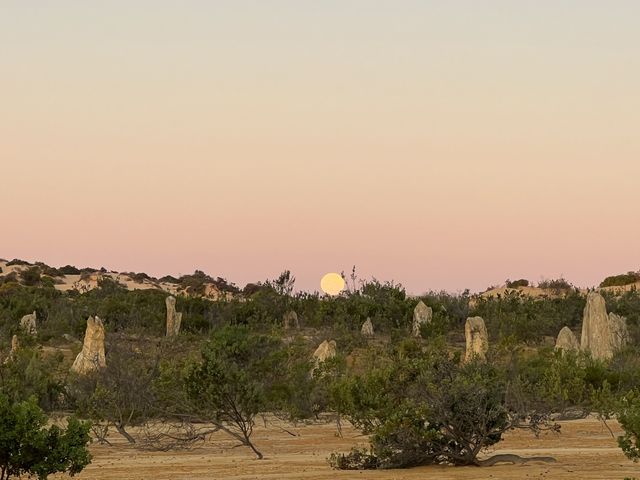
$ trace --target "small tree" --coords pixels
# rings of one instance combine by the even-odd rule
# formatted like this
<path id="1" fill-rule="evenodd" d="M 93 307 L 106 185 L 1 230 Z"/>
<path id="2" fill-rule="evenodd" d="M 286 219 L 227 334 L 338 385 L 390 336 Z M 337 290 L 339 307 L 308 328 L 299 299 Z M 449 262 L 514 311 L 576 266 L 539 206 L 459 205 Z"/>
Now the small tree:
<path id="1" fill-rule="evenodd" d="M 244 326 L 232 326 L 218 331 L 202 351 L 202 360 L 194 365 L 186 380 L 188 396 L 193 401 L 195 410 L 222 430 L 252 450 L 258 459 L 262 459 L 263 455 L 251 441 L 256 416 L 261 412 L 267 411 L 273 400 L 273 393 L 280 390 L 278 385 L 283 379 L 281 364 L 283 360 L 279 341 L 268 336 L 252 333 Z"/>
<path id="2" fill-rule="evenodd" d="M 96 424 L 101 424 L 105 430 L 112 425 L 132 445 L 137 441 L 127 430 L 131 427 L 143 425 L 153 415 L 156 401 L 153 382 L 157 374 L 156 359 L 151 348 L 139 350 L 123 339 L 114 343 L 109 348 L 109 364 L 99 372 L 88 375 L 79 376 L 72 385 L 69 393 L 82 415 L 86 415 Z"/>
<path id="3" fill-rule="evenodd" d="M 89 440 L 89 424 L 81 422 L 71 417 L 65 430 L 55 425 L 46 428 L 47 418 L 37 405 L 35 399 L 12 404 L 6 396 L 0 394 L 0 480 L 4 480 L 23 475 L 34 476 L 40 479 L 45 479 L 51 474 L 59 472 L 67 472 L 72 476 L 82 471 L 84 467 L 90 463 L 91 457 L 86 447 Z"/>
<path id="4" fill-rule="evenodd" d="M 622 398 L 619 408 L 618 417 L 618 421 L 626 433 L 622 436 L 618 437 L 618 444 L 628 458 L 637 463 L 640 459 L 640 394 L 637 392 L 631 392 Z"/>

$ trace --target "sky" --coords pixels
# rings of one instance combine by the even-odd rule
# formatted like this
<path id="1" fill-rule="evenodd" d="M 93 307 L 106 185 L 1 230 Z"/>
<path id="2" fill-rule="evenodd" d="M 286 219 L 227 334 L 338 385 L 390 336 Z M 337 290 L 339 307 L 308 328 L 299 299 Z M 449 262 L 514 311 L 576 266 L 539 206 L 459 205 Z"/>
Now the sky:
<path id="1" fill-rule="evenodd" d="M 285 268 L 295 273 L 298 288 L 316 290 L 323 273 L 357 268 L 360 277 L 401 282 L 409 292 L 480 290 L 509 278 L 548 279 L 563 276 L 578 286 L 593 286 L 608 275 L 640 269 L 640 1 L 424 1 L 287 0 L 179 1 L 153 0 L 95 2 L 2 0 L 0 10 L 0 257 L 40 260 L 51 265 L 101 266 L 118 271 L 142 271 L 155 275 L 192 273 L 195 268 L 243 284 L 275 277 Z"/>

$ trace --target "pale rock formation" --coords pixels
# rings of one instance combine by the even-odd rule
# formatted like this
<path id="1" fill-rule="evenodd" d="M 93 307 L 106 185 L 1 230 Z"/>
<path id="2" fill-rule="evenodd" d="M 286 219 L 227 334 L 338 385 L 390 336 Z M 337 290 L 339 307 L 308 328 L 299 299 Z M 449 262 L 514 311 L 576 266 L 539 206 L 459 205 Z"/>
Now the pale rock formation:
<path id="1" fill-rule="evenodd" d="M 82 350 L 77 356 L 71 368 L 72 371 L 82 375 L 105 367 L 106 365 L 104 342 L 105 338 L 105 331 L 101 319 L 97 317 L 88 317 Z"/>
<path id="2" fill-rule="evenodd" d="M 37 316 L 35 310 L 32 314 L 24 315 L 20 321 L 20 328 L 28 334 L 33 336 L 37 334 Z"/>
<path id="3" fill-rule="evenodd" d="M 361 334 L 366 337 L 373 337 L 375 333 L 374 334 L 374 329 L 373 324 L 370 318 L 367 318 L 367 319 L 363 324 L 361 328 Z"/>
<path id="4" fill-rule="evenodd" d="M 630 341 L 630 337 L 625 317 L 613 313 L 609 313 L 610 339 L 611 345 L 613 352 L 617 351 L 625 347 Z"/>
<path id="5" fill-rule="evenodd" d="M 16 358 L 18 350 L 19 350 L 19 344 L 18 337 L 17 335 L 13 335 L 11 343 L 11 349 L 7 357 L 4 361 L 5 364 L 9 362 L 10 362 Z"/>
<path id="6" fill-rule="evenodd" d="M 337 352 L 337 343 L 333 340 L 328 341 L 324 340 L 318 347 L 313 354 L 314 362 L 315 360 L 316 367 L 323 362 L 336 356 Z"/>
<path id="7" fill-rule="evenodd" d="M 468 362 L 475 358 L 484 361 L 489 348 L 488 335 L 484 320 L 479 316 L 467 318 L 465 325 L 465 338 L 466 342 L 465 361 Z"/>
<path id="8" fill-rule="evenodd" d="M 176 300 L 174 296 L 170 296 L 165 299 L 167 313 L 166 322 L 166 337 L 174 336 L 178 335 L 180 329 L 182 317 L 182 312 L 176 312 L 175 304 L 176 306 Z"/>
<path id="9" fill-rule="evenodd" d="M 422 324 L 427 324 L 432 321 L 433 313 L 432 309 L 426 305 L 422 300 L 417 305 L 414 310 L 413 318 L 412 333 L 414 337 L 421 337 L 420 329 Z"/>
<path id="10" fill-rule="evenodd" d="M 555 345 L 555 349 L 563 352 L 568 351 L 577 351 L 580 349 L 580 345 L 574 333 L 569 327 L 565 326 L 561 330 L 558 335 Z"/>
<path id="11" fill-rule="evenodd" d="M 583 315 L 582 333 L 581 340 L 581 349 L 590 352 L 593 357 L 597 359 L 610 359 L 616 351 L 625 346 L 628 342 L 629 336 L 625 319 L 615 314 L 607 315 L 605 300 L 598 292 L 589 292 L 587 296 L 587 300 Z"/>
<path id="12" fill-rule="evenodd" d="M 291 310 L 284 314 L 283 319 L 284 330 L 295 329 L 299 329 L 299 323 L 298 316 L 296 312 Z"/>

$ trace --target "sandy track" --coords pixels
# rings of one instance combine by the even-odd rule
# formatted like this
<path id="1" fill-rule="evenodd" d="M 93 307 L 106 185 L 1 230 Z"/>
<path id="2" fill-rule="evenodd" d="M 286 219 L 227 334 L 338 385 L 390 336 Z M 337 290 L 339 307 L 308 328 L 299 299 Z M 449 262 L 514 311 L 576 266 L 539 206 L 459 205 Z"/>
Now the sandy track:
<path id="1" fill-rule="evenodd" d="M 299 435 L 294 437 L 273 425 L 266 428 L 259 426 L 256 431 L 256 442 L 266 456 L 262 461 L 253 460 L 247 448 L 231 448 L 234 444 L 223 434 L 217 434 L 207 443 L 187 451 L 169 452 L 150 452 L 127 447 L 116 435 L 112 438 L 114 446 L 91 445 L 94 462 L 80 475 L 74 478 L 87 479 L 193 480 L 206 479 L 258 480 L 275 479 L 384 479 L 389 480 L 428 479 L 490 479 L 494 480 L 535 479 L 566 479 L 621 480 L 625 477 L 640 476 L 640 466 L 626 459 L 607 430 L 596 419 L 562 422 L 562 434 L 547 433 L 537 438 L 525 432 L 511 432 L 497 448 L 488 453 L 513 453 L 525 456 L 554 456 L 558 461 L 554 464 L 499 465 L 491 467 L 445 467 L 437 466 L 400 470 L 372 471 L 334 471 L 327 464 L 326 459 L 332 451 L 346 451 L 356 444 L 366 444 L 366 439 L 350 428 L 343 428 L 344 438 L 336 437 L 334 425 L 301 425 L 287 428 Z M 620 433 L 615 422 L 611 425 L 615 432 Z"/>

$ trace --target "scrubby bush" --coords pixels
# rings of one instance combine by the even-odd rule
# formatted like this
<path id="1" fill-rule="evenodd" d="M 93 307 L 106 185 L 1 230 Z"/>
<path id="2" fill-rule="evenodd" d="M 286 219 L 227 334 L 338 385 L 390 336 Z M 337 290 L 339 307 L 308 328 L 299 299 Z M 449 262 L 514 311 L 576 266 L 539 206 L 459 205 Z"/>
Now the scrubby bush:
<path id="1" fill-rule="evenodd" d="M 581 323 L 585 302 L 585 298 L 577 292 L 573 291 L 562 297 L 552 298 L 535 298 L 524 295 L 520 292 L 513 290 L 503 295 L 492 297 L 479 297 L 469 314 L 481 316 L 485 320 L 489 334 L 492 340 L 512 336 L 521 342 L 535 343 L 541 341 L 544 336 L 555 336 L 564 325 L 574 328 Z"/>
<path id="2" fill-rule="evenodd" d="M 41 272 L 40 267 L 36 266 L 32 266 L 20 272 L 20 278 L 23 284 L 27 286 L 35 286 L 39 284 L 41 280 Z"/>
<path id="3" fill-rule="evenodd" d="M 162 277 L 157 281 L 161 282 L 166 283 L 178 284 L 180 283 L 179 279 L 175 277 L 170 275 L 167 275 Z"/>
<path id="4" fill-rule="evenodd" d="M 4 284 L 17 283 L 18 281 L 18 277 L 16 272 L 14 271 L 0 277 L 0 286 Z"/>
<path id="5" fill-rule="evenodd" d="M 640 459 L 640 394 L 637 390 L 630 392 L 622 398 L 619 407 L 618 416 L 618 420 L 625 433 L 618 438 L 618 444 L 628 458 L 636 462 Z"/>
<path id="6" fill-rule="evenodd" d="M 508 279 L 506 281 L 506 287 L 508 288 L 512 288 L 525 287 L 529 286 L 529 280 L 525 279 L 514 280 L 512 281 Z"/>
<path id="7" fill-rule="evenodd" d="M 640 281 L 640 272 L 631 272 L 633 271 L 623 274 L 606 277 L 600 284 L 600 287 L 608 287 L 623 286 L 635 283 Z"/>
<path id="8" fill-rule="evenodd" d="M 81 274 L 81 270 L 74 266 L 68 265 L 61 267 L 57 270 L 62 274 L 65 275 L 79 275 Z"/>
<path id="9" fill-rule="evenodd" d="M 574 288 L 568 281 L 561 277 L 562 278 L 544 280 L 538 283 L 538 288 L 549 290 L 559 293 L 568 291 Z"/>
<path id="10" fill-rule="evenodd" d="M 219 291 L 223 292 L 238 293 L 239 289 L 234 284 L 227 281 L 226 279 L 219 277 L 215 279 L 200 270 L 195 270 L 193 274 L 183 276 L 178 280 L 180 285 L 188 294 L 201 296 L 205 294 L 206 286 L 208 284 L 213 284 Z"/>
<path id="11" fill-rule="evenodd" d="M 20 402 L 13 403 L 4 395 L 0 394 L 0 461 L 0 480 L 22 477 L 24 475 L 45 479 L 52 474 L 60 472 L 68 472 L 71 476 L 80 472 L 91 462 L 91 457 L 86 446 L 89 441 L 89 424 L 81 422 L 72 417 L 68 421 L 65 430 L 55 425 L 47 427 L 47 419 L 33 399 Z"/>
<path id="12" fill-rule="evenodd" d="M 143 272 L 138 273 L 134 272 L 123 272 L 122 275 L 125 275 L 130 277 L 134 282 L 139 283 L 143 283 L 145 280 L 150 281 L 156 280 L 154 278 Z"/>
<path id="13" fill-rule="evenodd" d="M 61 354 L 53 356 L 44 357 L 39 350 L 22 345 L 18 351 L 14 353 L 12 358 L 0 364 L 0 394 L 4 395 L 12 402 L 19 402 L 32 398 L 43 408 L 49 411 L 59 406 L 64 392 L 64 384 L 58 372 L 63 360 Z M 26 338 L 22 342 L 26 342 L 30 339 Z"/>
<path id="14" fill-rule="evenodd" d="M 516 403 L 509 400 L 507 380 L 502 371 L 494 366 L 474 362 L 462 365 L 448 357 L 445 349 L 437 348 L 429 352 L 403 358 L 391 358 L 388 365 L 376 368 L 363 375 L 349 375 L 335 382 L 332 395 L 334 408 L 364 433 L 371 435 L 371 452 L 356 451 L 346 455 L 334 455 L 331 460 L 336 468 L 396 468 L 438 463 L 461 465 L 478 464 L 477 457 L 482 450 L 500 441 L 504 432 L 517 427 L 526 427 L 535 431 L 548 425 L 543 415 L 532 416 L 528 411 L 516 409 Z"/>
<path id="15" fill-rule="evenodd" d="M 95 373 L 75 377 L 69 389 L 70 401 L 77 412 L 97 424 L 103 424 L 105 429 L 112 425 L 130 443 L 136 443 L 135 439 L 128 431 L 129 427 L 142 425 L 157 414 L 158 407 L 153 385 L 158 373 L 156 368 L 158 357 L 154 355 L 153 346 L 148 345 L 143 349 L 120 337 L 116 342 L 111 342 L 109 346 L 109 360 L 106 367 Z"/>
<path id="16" fill-rule="evenodd" d="M 7 266 L 15 266 L 13 265 L 21 266 L 25 266 L 30 265 L 29 262 L 22 260 L 18 259 L 14 259 L 6 263 Z"/>
<path id="17" fill-rule="evenodd" d="M 202 351 L 202 360 L 193 366 L 186 380 L 187 393 L 196 410 L 206 419 L 252 450 L 258 459 L 262 459 L 263 455 L 256 447 L 251 439 L 256 417 L 260 412 L 268 411 L 279 384 L 284 380 L 281 365 L 283 361 L 280 343 L 277 339 L 259 334 L 250 334 L 245 326 L 226 327 L 216 333 Z"/>

